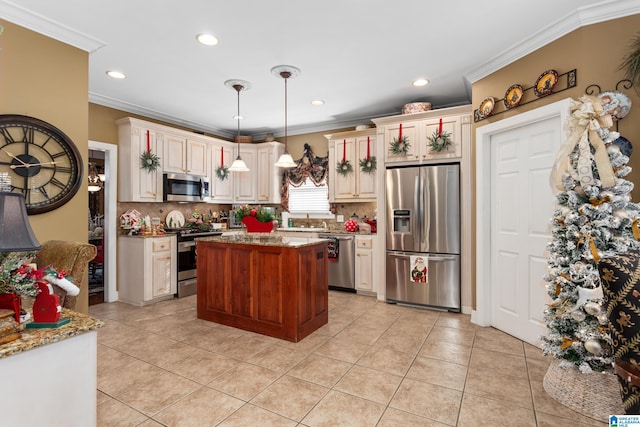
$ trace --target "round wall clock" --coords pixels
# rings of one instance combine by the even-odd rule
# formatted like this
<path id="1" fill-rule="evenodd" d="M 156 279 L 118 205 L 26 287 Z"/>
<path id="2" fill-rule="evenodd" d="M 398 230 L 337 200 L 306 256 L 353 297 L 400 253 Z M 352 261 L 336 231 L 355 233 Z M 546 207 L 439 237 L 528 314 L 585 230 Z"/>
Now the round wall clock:
<path id="1" fill-rule="evenodd" d="M 76 146 L 66 134 L 51 124 L 32 117 L 10 114 L 0 116 L 0 187 L 5 191 L 22 192 L 25 197 L 26 206 L 28 214 L 39 214 L 53 210 L 65 204 L 76 194 L 81 185 L 81 178 L 83 171 L 81 156 Z"/>

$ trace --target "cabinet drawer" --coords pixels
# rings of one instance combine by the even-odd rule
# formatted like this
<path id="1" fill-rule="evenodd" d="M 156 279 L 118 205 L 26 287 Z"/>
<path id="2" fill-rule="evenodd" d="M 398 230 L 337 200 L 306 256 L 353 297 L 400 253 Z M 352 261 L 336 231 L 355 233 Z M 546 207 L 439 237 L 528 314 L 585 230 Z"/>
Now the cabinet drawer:
<path id="1" fill-rule="evenodd" d="M 356 247 L 358 248 L 371 249 L 372 247 L 372 239 L 370 238 L 364 238 L 356 237 Z"/>
<path id="2" fill-rule="evenodd" d="M 163 239 L 161 240 L 154 240 L 152 243 L 152 251 L 155 252 L 165 251 L 169 251 L 171 246 L 170 244 L 170 240 Z"/>

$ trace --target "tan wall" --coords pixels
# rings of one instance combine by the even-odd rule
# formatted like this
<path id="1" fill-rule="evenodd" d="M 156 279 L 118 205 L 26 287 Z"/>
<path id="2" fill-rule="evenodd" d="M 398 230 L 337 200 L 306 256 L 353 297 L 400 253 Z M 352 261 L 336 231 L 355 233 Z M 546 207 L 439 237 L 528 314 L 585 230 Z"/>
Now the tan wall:
<path id="1" fill-rule="evenodd" d="M 553 42 L 473 84 L 472 89 L 472 104 L 476 109 L 486 97 L 491 96 L 497 100 L 503 98 L 505 91 L 513 84 L 517 83 L 526 88 L 534 85 L 539 75 L 550 68 L 562 73 L 577 68 L 577 87 L 538 99 L 533 102 L 473 124 L 473 141 L 475 141 L 475 130 L 479 127 L 570 97 L 576 99 L 585 94 L 588 86 L 598 84 L 602 91 L 615 90 L 616 83 L 624 78 L 624 72 L 618 69 L 626 52 L 629 42 L 637 33 L 640 23 L 640 14 L 584 27 L 573 32 Z M 620 87 L 631 99 L 633 105 L 628 116 L 618 123 L 620 133 L 634 144 L 635 152 L 631 157 L 629 164 L 632 168 L 632 173 L 625 177 L 637 186 L 632 193 L 632 201 L 640 201 L 640 96 L 632 89 L 625 90 Z M 472 295 L 475 309 L 475 280 Z M 496 107 L 496 112 L 504 110 Z M 473 155 L 475 159 L 475 142 Z"/>
<path id="2" fill-rule="evenodd" d="M 598 84 L 603 91 L 614 90 L 617 82 L 624 78 L 624 72 L 618 70 L 630 41 L 637 33 L 640 23 L 640 14 L 581 28 L 553 42 L 475 83 L 472 88 L 472 104 L 476 109 L 488 95 L 500 100 L 509 86 L 516 83 L 520 84 L 525 88 L 533 86 L 539 75 L 547 69 L 555 69 L 559 74 L 577 68 L 577 87 L 542 98 L 474 124 L 473 129 L 474 141 L 476 128 L 509 117 L 570 97 L 577 99 L 584 94 L 589 85 Z M 619 132 L 632 142 L 639 152 L 632 156 L 630 162 L 633 172 L 626 178 L 637 184 L 632 194 L 634 200 L 640 200 L 640 122 L 640 98 L 633 89 L 623 90 L 630 97 L 633 106 L 628 116 L 619 122 Z"/>
<path id="3" fill-rule="evenodd" d="M 82 156 L 86 175 L 86 161 L 88 154 L 88 53 L 0 19 L 0 24 L 5 28 L 0 37 L 0 51 L 2 74 L 0 81 L 0 114 L 19 114 L 35 117 L 52 124 L 68 135 L 78 148 Z M 82 186 L 76 195 L 65 205 L 53 211 L 28 217 L 39 241 L 43 242 L 54 239 L 87 242 L 87 227 L 88 193 L 85 179 Z M 78 302 L 78 310 L 86 312 L 87 302 L 85 293 L 84 300 Z"/>

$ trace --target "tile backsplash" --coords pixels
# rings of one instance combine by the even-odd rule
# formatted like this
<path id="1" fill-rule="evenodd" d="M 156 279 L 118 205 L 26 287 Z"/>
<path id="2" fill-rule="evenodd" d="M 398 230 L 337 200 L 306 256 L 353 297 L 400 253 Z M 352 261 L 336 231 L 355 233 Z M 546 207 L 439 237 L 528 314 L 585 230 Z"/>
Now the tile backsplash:
<path id="1" fill-rule="evenodd" d="M 174 210 L 180 211 L 188 219 L 195 211 L 204 214 L 210 212 L 227 212 L 231 209 L 231 205 L 225 204 L 195 203 L 180 203 L 174 202 L 154 203 L 132 202 L 118 202 L 117 209 L 119 222 L 119 216 L 131 209 L 135 209 L 144 216 L 148 215 L 152 218 L 157 217 L 164 223 L 168 213 Z M 356 214 L 361 222 L 364 216 L 370 219 L 375 219 L 377 205 L 374 201 L 369 203 L 332 203 L 331 208 L 336 216 L 343 215 L 345 221 L 351 218 L 352 215 Z M 341 230 L 344 223 L 339 223 L 335 219 L 310 219 L 307 224 L 307 219 L 297 218 L 293 219 L 294 226 L 305 226 L 312 225 L 315 227 L 321 227 L 323 220 L 331 230 Z M 278 205 L 269 205 L 276 207 L 279 218 L 282 208 Z"/>

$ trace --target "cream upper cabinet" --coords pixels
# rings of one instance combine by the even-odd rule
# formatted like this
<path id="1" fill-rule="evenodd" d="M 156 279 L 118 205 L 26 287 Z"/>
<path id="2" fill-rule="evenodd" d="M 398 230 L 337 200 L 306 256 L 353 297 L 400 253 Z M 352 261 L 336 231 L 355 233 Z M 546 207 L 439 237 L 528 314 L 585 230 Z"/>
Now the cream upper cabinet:
<path id="1" fill-rule="evenodd" d="M 278 142 L 273 141 L 257 145 L 257 202 L 263 204 L 277 204 L 281 202 L 280 189 L 282 181 L 282 176 L 284 169 L 275 166 L 275 164 L 284 150 L 284 145 Z"/>
<path id="2" fill-rule="evenodd" d="M 413 122 L 397 123 L 386 126 L 384 130 L 385 136 L 385 159 L 387 163 L 395 162 L 399 161 L 416 160 L 420 159 L 420 145 L 421 127 L 419 123 Z M 392 144 L 397 145 L 397 153 L 394 153 Z M 402 133 L 401 129 L 402 124 Z"/>
<path id="3" fill-rule="evenodd" d="M 442 126 L 440 126 L 440 118 L 429 119 L 422 122 L 420 131 L 424 136 L 421 140 L 420 147 L 421 159 L 426 160 L 432 159 L 459 158 L 462 156 L 461 116 L 448 116 L 442 118 Z M 443 135 L 449 135 L 450 144 L 446 148 L 439 151 L 430 145 L 430 139 L 434 140 L 438 144 L 437 137 L 441 127 Z"/>
<path id="4" fill-rule="evenodd" d="M 211 189 L 210 203 L 233 203 L 234 187 L 233 185 L 235 173 L 229 171 L 227 176 L 224 180 L 218 177 L 217 172 L 218 168 L 224 163 L 225 167 L 230 167 L 234 159 L 233 155 L 235 146 L 233 143 L 217 142 L 219 143 L 212 143 L 209 150 L 211 169 L 210 183 Z"/>
<path id="5" fill-rule="evenodd" d="M 207 142 L 187 138 L 181 135 L 174 135 L 168 134 L 164 136 L 163 147 L 163 154 L 164 160 L 162 163 L 164 172 L 184 173 L 193 175 L 208 176 L 207 161 Z"/>
<path id="6" fill-rule="evenodd" d="M 141 167 L 140 156 L 149 148 L 151 152 L 159 156 L 162 156 L 162 137 L 156 130 L 146 127 L 144 122 L 129 118 L 116 121 L 119 128 L 118 163 L 118 200 L 122 202 L 161 202 L 163 198 L 162 191 L 162 172 L 160 168 L 150 172 Z M 160 159 L 161 164 L 164 159 Z"/>
<path id="7" fill-rule="evenodd" d="M 249 171 L 243 172 L 231 172 L 234 176 L 234 201 L 241 203 L 254 203 L 257 199 L 257 153 L 256 146 L 251 144 L 238 144 L 240 155 L 249 169 Z M 236 148 L 236 153 L 238 149 Z"/>
<path id="8" fill-rule="evenodd" d="M 413 162 L 426 162 L 453 159 L 461 159 L 463 155 L 463 145 L 469 141 L 471 129 L 471 114 L 469 106 L 433 110 L 426 112 L 374 119 L 378 129 L 378 136 L 385 141 L 383 149 L 386 164 L 393 164 Z M 450 143 L 447 147 L 439 151 L 431 145 L 430 140 L 435 138 L 439 131 L 442 119 L 442 133 L 448 135 Z M 396 152 L 400 138 L 400 125 L 402 125 L 402 137 L 406 137 L 409 146 L 405 152 Z"/>
<path id="9" fill-rule="evenodd" d="M 329 195 L 330 201 L 370 202 L 376 200 L 377 186 L 376 174 L 380 171 L 377 166 L 374 171 L 367 172 L 360 167 L 360 161 L 367 158 L 367 152 L 369 152 L 369 159 L 376 156 L 376 140 L 375 129 L 369 129 L 362 131 L 346 132 L 324 136 L 329 139 Z M 338 165 L 344 158 L 352 165 L 352 172 L 344 174 L 337 171 Z M 376 162 L 380 168 L 382 162 Z"/>

